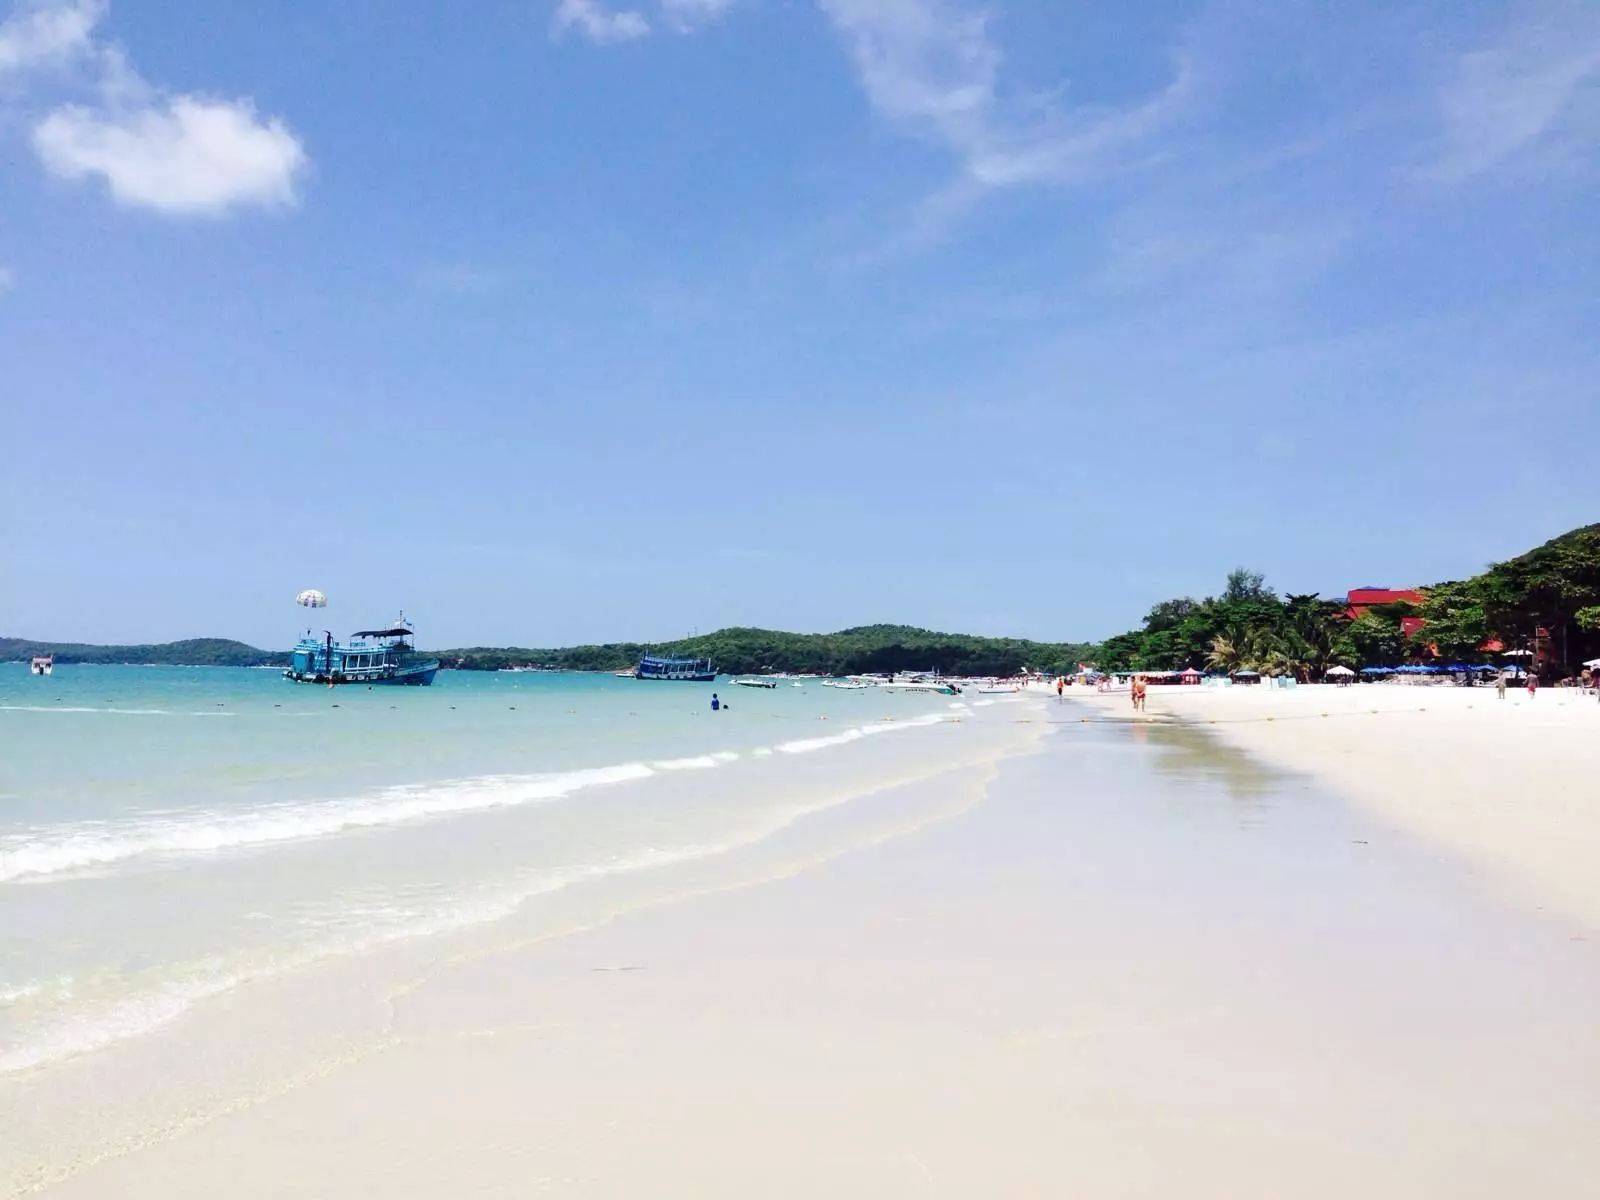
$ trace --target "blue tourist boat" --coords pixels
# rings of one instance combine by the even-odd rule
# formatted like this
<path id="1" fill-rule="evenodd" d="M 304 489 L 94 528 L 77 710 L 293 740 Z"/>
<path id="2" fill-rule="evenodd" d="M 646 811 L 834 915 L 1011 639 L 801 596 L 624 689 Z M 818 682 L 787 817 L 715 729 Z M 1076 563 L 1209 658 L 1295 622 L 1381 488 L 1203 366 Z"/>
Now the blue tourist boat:
<path id="1" fill-rule="evenodd" d="M 700 658 L 670 658 L 645 655 L 640 660 L 635 676 L 639 680 L 654 680 L 704 682 L 715 681 L 717 673 L 710 659 Z"/>
<path id="2" fill-rule="evenodd" d="M 322 640 L 307 636 L 294 647 L 291 666 L 284 672 L 284 677 L 294 682 L 333 685 L 352 684 L 425 686 L 431 684 L 440 665 L 438 660 L 419 658 L 408 640 L 414 633 L 402 616 L 391 628 L 357 631 L 349 642 L 339 643 L 326 631 Z"/>

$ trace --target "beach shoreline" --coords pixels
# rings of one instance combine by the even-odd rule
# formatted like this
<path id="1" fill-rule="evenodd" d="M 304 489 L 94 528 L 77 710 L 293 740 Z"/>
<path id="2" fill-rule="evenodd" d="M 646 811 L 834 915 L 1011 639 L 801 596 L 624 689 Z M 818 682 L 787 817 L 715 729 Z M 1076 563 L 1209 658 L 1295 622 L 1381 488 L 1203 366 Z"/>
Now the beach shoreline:
<path id="1" fill-rule="evenodd" d="M 1543 689 L 1535 696 L 1515 687 L 1501 700 L 1493 687 L 1356 684 L 1267 687 L 1151 686 L 1146 713 L 1134 713 L 1127 690 L 1100 693 L 1084 687 L 1067 689 L 1065 701 L 1102 719 L 1182 723 L 1279 769 L 1308 777 L 1380 818 L 1453 855 L 1518 902 L 1600 929 L 1600 878 L 1592 869 L 1600 854 L 1600 714 L 1595 697 L 1569 689 Z"/>
<path id="2" fill-rule="evenodd" d="M 1600 966 L 1569 924 L 1512 905 L 1422 838 L 1386 837 L 1378 813 L 1343 804 L 1303 772 L 1288 774 L 1177 725 L 1153 698 L 1151 721 L 1126 721 L 1110 699 L 1062 704 L 1033 693 L 982 714 L 1023 734 L 969 760 L 811 812 L 744 853 L 682 871 L 647 904 L 574 896 L 555 936 L 499 932 L 450 956 L 424 955 L 383 995 L 381 1029 L 328 1050 L 321 1063 L 58 1176 L 49 1195 L 142 1197 L 317 1195 L 695 1195 L 1267 1197 L 1579 1195 L 1600 1164 L 1591 1133 L 1600 1055 L 1586 999 L 1600 983 Z M 172 1054 L 196 1044 L 173 1032 Z M 1484 1137 L 1513 1125 L 1514 1142 Z"/>

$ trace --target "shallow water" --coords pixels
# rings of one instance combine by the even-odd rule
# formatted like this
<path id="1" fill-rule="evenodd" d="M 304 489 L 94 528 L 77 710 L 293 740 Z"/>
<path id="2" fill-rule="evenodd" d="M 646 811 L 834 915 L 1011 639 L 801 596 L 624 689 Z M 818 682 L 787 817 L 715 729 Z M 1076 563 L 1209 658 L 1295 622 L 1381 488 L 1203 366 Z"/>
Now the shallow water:
<path id="1" fill-rule="evenodd" d="M 147 1032 L 240 985 L 332 957 L 502 919 L 532 899 L 578 882 L 711 854 L 759 834 L 807 798 L 796 791 L 804 759 L 942 724 L 971 711 L 940 697 L 841 692 L 813 685 L 766 690 L 625 680 L 606 675 L 442 672 L 433 688 L 325 688 L 288 684 L 273 670 L 60 666 L 51 678 L 31 678 L 22 664 L 4 664 L 0 683 L 0 858 L 0 1073 L 35 1068 Z M 713 691 L 728 707 L 710 712 Z"/>

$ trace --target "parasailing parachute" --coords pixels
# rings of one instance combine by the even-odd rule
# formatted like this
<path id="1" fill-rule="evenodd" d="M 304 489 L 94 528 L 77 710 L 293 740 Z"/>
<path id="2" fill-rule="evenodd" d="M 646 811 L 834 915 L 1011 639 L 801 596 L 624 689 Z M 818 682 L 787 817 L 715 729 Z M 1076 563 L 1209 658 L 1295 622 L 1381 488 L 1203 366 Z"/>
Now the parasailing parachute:
<path id="1" fill-rule="evenodd" d="M 296 604 L 309 608 L 320 608 L 327 607 L 328 601 L 324 593 L 315 589 L 307 589 L 298 593 L 295 600 Z"/>

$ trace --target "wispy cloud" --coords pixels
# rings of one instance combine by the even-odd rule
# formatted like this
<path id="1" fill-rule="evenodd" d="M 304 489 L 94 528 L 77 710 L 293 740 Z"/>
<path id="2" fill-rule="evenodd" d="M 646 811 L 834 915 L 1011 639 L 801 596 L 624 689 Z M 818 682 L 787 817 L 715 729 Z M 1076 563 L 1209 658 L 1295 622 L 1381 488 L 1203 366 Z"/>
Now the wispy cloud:
<path id="1" fill-rule="evenodd" d="M 1587 148 L 1600 133 L 1600 5 L 1579 1 L 1523 6 L 1498 42 L 1461 55 L 1438 91 L 1438 108 L 1443 127 L 1443 147 L 1425 173 L 1444 181 L 1458 181 L 1487 171 L 1572 132 Z M 1567 127 L 1582 122 L 1583 128 L 1569 131 Z"/>
<path id="2" fill-rule="evenodd" d="M 1137 150 L 1182 114 L 1192 90 L 1193 75 L 1181 62 L 1166 86 L 1131 104 L 1064 106 L 1032 96 L 1009 100 L 1001 89 L 1002 54 L 991 36 L 989 14 L 942 0 L 817 0 L 845 46 L 872 109 L 891 126 L 951 152 L 959 173 L 952 183 L 923 202 L 911 222 L 911 241 L 932 236 L 990 191 L 1029 184 L 1071 184 L 1119 170 L 1138 160 Z"/>
<path id="3" fill-rule="evenodd" d="M 663 19 L 670 26 L 682 32 L 688 32 L 720 17 L 734 4 L 736 0 L 659 0 Z"/>
<path id="4" fill-rule="evenodd" d="M 23 5 L 0 26 L 0 75 L 58 65 L 83 56 L 91 50 L 91 33 L 103 14 L 103 5 L 95 0 L 82 0 L 76 3 L 52 3 Z"/>
<path id="5" fill-rule="evenodd" d="M 622 43 L 649 37 L 657 27 L 639 8 L 612 8 L 603 0 L 558 0 L 552 16 L 552 35 L 559 36 L 571 33 L 598 44 Z M 720 17 L 738 0 L 655 0 L 658 26 L 680 33 L 692 33 Z"/>
<path id="6" fill-rule="evenodd" d="M 0 296 L 11 290 L 14 285 L 15 279 L 13 271 L 9 267 L 0 266 Z"/>
<path id="7" fill-rule="evenodd" d="M 647 19 L 638 10 L 611 10 L 599 0 L 560 0 L 552 17 L 552 33 L 556 35 L 574 33 L 596 43 L 607 44 L 636 40 L 648 36 L 651 30 Z"/>
<path id="8" fill-rule="evenodd" d="M 62 104 L 32 122 L 32 146 L 44 169 L 64 180 L 101 179 L 116 202 L 174 215 L 219 215 L 241 206 L 292 206 L 309 159 L 299 140 L 281 119 L 261 117 L 249 98 L 227 99 L 188 93 L 171 93 L 149 83 L 137 73 L 120 47 L 95 36 L 106 7 L 97 0 L 47 1 L 22 7 L 0 27 L 0 72 L 32 70 L 48 66 L 71 67 L 94 101 Z"/>

